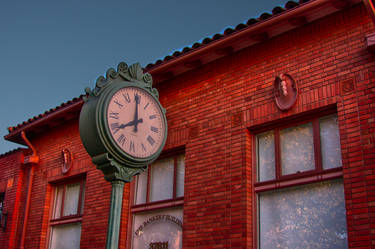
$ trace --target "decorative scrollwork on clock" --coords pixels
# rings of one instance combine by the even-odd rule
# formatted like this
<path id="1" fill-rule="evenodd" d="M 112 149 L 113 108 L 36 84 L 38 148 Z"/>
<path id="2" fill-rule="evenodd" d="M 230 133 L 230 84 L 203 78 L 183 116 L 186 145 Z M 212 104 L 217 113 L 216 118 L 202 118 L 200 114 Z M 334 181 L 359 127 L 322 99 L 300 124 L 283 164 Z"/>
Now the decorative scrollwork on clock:
<path id="1" fill-rule="evenodd" d="M 134 82 L 140 84 L 144 87 L 148 89 L 158 98 L 158 91 L 152 87 L 153 82 L 152 77 L 149 73 L 144 73 L 142 68 L 139 63 L 136 63 L 130 66 L 129 66 L 124 62 L 120 62 L 117 67 L 117 71 L 113 68 L 109 68 L 106 73 L 106 77 L 100 76 L 97 78 L 95 87 L 92 91 L 90 88 L 85 88 L 86 95 L 99 96 L 103 89 L 109 84 L 113 81 L 119 80 L 120 76 L 123 81 Z M 87 97 L 83 99 L 87 102 Z"/>

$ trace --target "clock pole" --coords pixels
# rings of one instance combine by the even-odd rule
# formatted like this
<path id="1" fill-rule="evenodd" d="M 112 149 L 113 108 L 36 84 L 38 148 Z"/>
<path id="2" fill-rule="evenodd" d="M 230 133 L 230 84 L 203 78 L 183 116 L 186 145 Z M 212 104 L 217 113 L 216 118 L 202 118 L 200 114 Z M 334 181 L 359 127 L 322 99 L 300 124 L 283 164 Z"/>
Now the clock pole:
<path id="1" fill-rule="evenodd" d="M 124 182 L 122 181 L 112 181 L 111 183 L 112 187 L 111 194 L 110 208 L 110 212 L 108 220 L 108 229 L 107 234 L 106 249 L 118 249 L 119 234 L 121 218 L 122 204 L 123 194 Z"/>
<path id="2" fill-rule="evenodd" d="M 123 191 L 125 183 L 131 182 L 133 176 L 137 175 L 144 171 L 150 163 L 157 159 L 161 152 L 165 144 L 167 133 L 167 124 L 165 114 L 165 109 L 161 107 L 158 97 L 158 90 L 152 87 L 152 77 L 149 73 L 144 74 L 142 68 L 138 63 L 134 64 L 129 67 L 126 63 L 122 62 L 118 64 L 117 71 L 111 67 L 107 72 L 105 77 L 101 76 L 97 79 L 95 88 L 92 91 L 89 87 L 85 89 L 86 93 L 80 115 L 79 126 L 81 141 L 96 167 L 103 172 L 105 180 L 111 182 L 111 194 L 106 245 L 106 249 L 117 249 L 118 247 L 122 209 Z M 137 132 L 139 123 L 143 123 L 143 119 L 138 119 L 138 105 L 140 100 L 136 97 L 135 110 L 135 116 L 134 121 L 114 127 L 107 122 L 109 118 L 118 119 L 119 113 L 113 114 L 108 117 L 107 113 L 111 98 L 119 91 L 131 87 L 138 88 L 148 94 L 160 111 L 160 117 L 163 123 L 163 135 L 156 151 L 146 157 L 140 157 L 132 156 L 117 143 L 119 137 L 115 140 L 112 133 L 114 129 L 123 129 L 129 126 L 134 126 L 134 132 Z M 156 142 L 149 136 L 147 140 L 152 144 Z M 124 134 L 121 138 L 121 144 L 125 143 Z M 124 108 L 124 112 L 130 111 Z M 120 103 L 121 106 L 126 105 Z"/>
<path id="3" fill-rule="evenodd" d="M 133 176 L 140 173 L 145 169 L 141 168 L 134 168 L 130 167 L 125 164 L 118 163 L 118 162 L 110 157 L 106 152 L 105 154 L 98 156 L 92 158 L 93 163 L 104 173 L 104 178 L 111 183 L 111 192 L 110 207 L 108 221 L 108 225 L 106 245 L 106 249 L 118 249 L 119 236 L 121 219 L 122 209 L 123 191 L 125 183 L 131 182 Z"/>

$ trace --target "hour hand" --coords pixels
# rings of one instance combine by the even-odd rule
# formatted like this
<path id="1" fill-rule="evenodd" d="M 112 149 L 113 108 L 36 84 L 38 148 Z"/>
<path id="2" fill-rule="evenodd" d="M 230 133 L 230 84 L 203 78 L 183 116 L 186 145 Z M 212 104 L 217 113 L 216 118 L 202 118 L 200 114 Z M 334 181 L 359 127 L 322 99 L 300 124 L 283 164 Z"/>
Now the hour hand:
<path id="1" fill-rule="evenodd" d="M 135 120 L 131 121 L 125 124 L 120 125 L 120 126 L 117 128 L 122 129 L 128 126 L 133 126 L 135 122 L 133 121 Z"/>

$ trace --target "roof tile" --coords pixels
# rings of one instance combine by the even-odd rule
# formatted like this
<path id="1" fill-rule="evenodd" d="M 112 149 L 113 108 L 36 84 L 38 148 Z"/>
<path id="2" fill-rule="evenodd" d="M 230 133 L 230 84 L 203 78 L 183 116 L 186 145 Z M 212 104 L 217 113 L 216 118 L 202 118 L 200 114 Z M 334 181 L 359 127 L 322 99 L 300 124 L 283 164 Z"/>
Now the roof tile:
<path id="1" fill-rule="evenodd" d="M 285 11 L 285 9 L 279 6 L 275 7 L 272 11 L 272 14 L 275 15 L 279 14 Z"/>
<path id="2" fill-rule="evenodd" d="M 288 10 L 298 6 L 300 4 L 294 1 L 289 1 L 285 4 L 285 8 L 288 9 Z"/>
<path id="3" fill-rule="evenodd" d="M 264 20 L 268 19 L 268 18 L 272 17 L 272 14 L 266 12 L 262 14 L 260 14 L 262 15 L 258 18 L 263 21 Z"/>
<path id="4" fill-rule="evenodd" d="M 25 149 L 19 147 L 19 148 L 14 149 L 9 151 L 2 154 L 0 154 L 0 158 L 10 155 L 14 153 L 20 152 L 21 151 Z"/>

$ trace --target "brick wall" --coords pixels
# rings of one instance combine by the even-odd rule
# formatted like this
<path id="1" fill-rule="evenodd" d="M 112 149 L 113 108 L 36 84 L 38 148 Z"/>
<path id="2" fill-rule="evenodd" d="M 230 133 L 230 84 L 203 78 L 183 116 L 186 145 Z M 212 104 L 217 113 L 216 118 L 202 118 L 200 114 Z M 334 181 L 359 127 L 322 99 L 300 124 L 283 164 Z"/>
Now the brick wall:
<path id="1" fill-rule="evenodd" d="M 34 180 L 32 186 L 30 212 L 26 230 L 25 244 L 26 248 L 45 248 L 48 243 L 48 239 L 50 212 L 52 208 L 51 201 L 52 193 L 54 184 L 79 176 L 86 178 L 84 213 L 82 221 L 81 244 L 81 248 L 105 248 L 107 225 L 111 187 L 109 183 L 105 181 L 101 172 L 95 168 L 80 141 L 77 119 L 54 128 L 38 137 L 30 140 L 35 147 L 40 158 L 40 164 L 35 166 Z M 8 229 L 5 236 L 0 236 L 0 248 L 19 248 L 25 212 L 27 189 L 29 178 L 30 167 L 21 165 L 21 151 L 9 155 L 5 155 L 4 158 L 0 158 L 0 182 L 3 187 L 3 182 L 7 183 L 13 179 L 13 185 L 7 188 L 5 203 L 6 208 L 14 209 L 18 210 L 18 222 L 14 223 L 13 212 L 9 220 Z M 73 154 L 73 163 L 69 172 L 64 175 L 61 170 L 62 162 L 61 151 L 68 148 Z M 128 201 L 126 198 L 123 203 L 125 214 L 122 219 L 122 229 L 124 226 L 126 235 L 127 222 Z M 129 184 L 125 184 L 125 198 L 129 195 Z M 126 236 L 121 240 L 121 244 L 120 248 L 125 248 Z M 15 201 L 17 197 L 19 200 L 18 209 Z M 9 239 L 13 237 L 12 244 L 8 243 Z"/>
<path id="2" fill-rule="evenodd" d="M 16 150 L 9 153 L 0 156 L 0 192 L 5 193 L 4 207 L 3 211 L 8 213 L 7 224 L 6 230 L 0 229 L 0 248 L 7 248 L 10 243 L 14 243 L 15 232 L 17 227 L 18 223 L 17 217 L 19 212 L 19 205 L 21 201 L 21 191 L 23 186 L 24 173 L 20 169 L 20 160 L 21 150 Z"/>
<path id="3" fill-rule="evenodd" d="M 375 31 L 373 25 L 367 16 L 363 6 L 358 5 L 353 8 L 330 16 L 279 36 L 175 78 L 163 84 L 159 89 L 162 103 L 167 109 L 169 132 L 167 148 L 186 144 L 186 161 L 184 223 L 184 248 L 252 248 L 253 242 L 252 178 L 254 170 L 252 161 L 251 146 L 252 132 L 247 129 L 266 123 L 275 123 L 286 118 L 329 106 L 337 106 L 341 138 L 348 227 L 350 248 L 373 248 L 375 242 L 374 231 L 374 147 L 375 109 L 374 56 L 370 55 L 365 46 L 364 36 Z M 275 76 L 281 73 L 288 73 L 297 81 L 299 92 L 297 103 L 290 111 L 282 112 L 276 107 L 273 95 L 273 83 Z"/>

